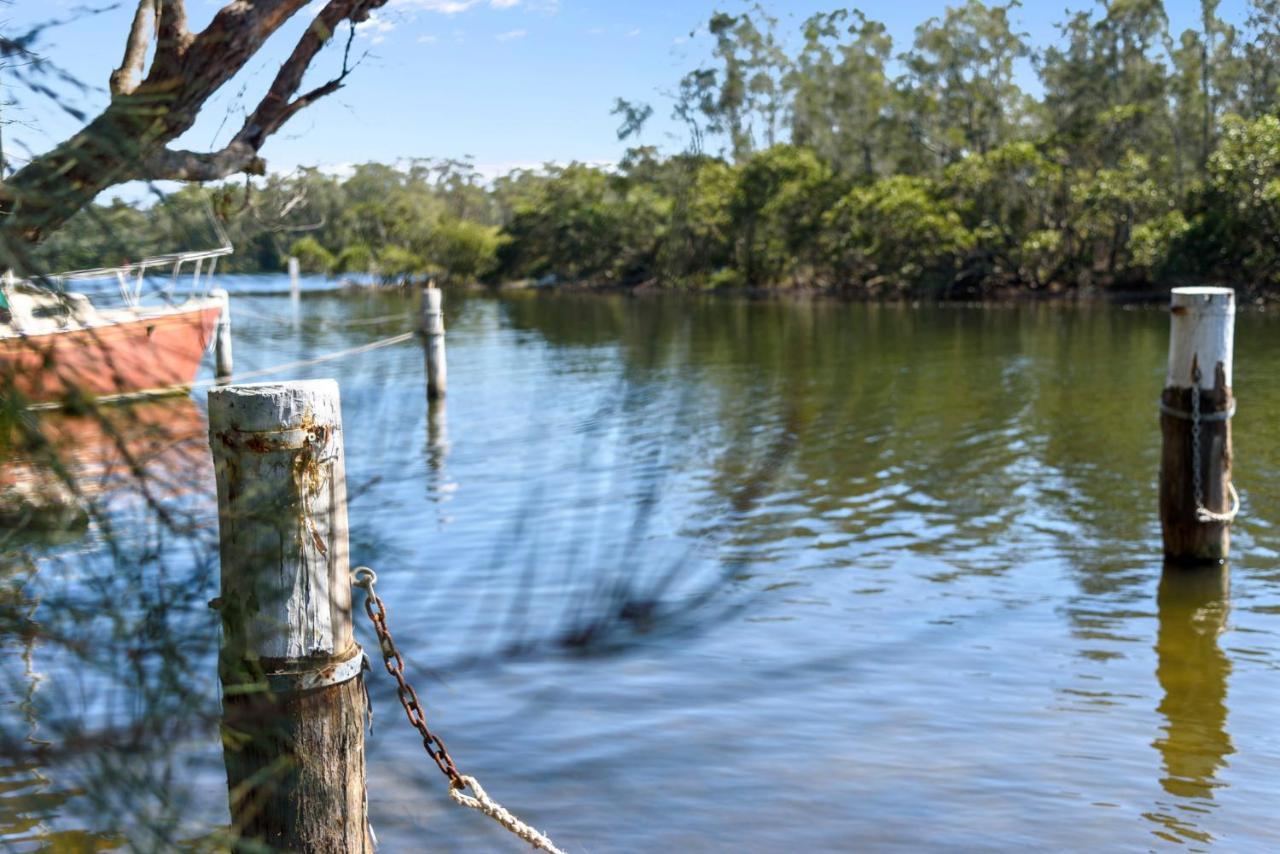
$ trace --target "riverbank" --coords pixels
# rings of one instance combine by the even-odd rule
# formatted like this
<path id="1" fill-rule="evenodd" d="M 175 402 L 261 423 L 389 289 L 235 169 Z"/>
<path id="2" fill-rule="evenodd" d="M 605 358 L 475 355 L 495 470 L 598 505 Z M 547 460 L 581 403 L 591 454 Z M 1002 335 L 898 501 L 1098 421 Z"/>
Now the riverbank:
<path id="1" fill-rule="evenodd" d="M 907 291 L 888 292 L 854 287 L 837 289 L 813 285 L 771 286 L 729 286 L 713 288 L 695 288 L 665 284 L 652 280 L 630 283 L 577 280 L 549 284 L 528 280 L 495 283 L 476 282 L 463 287 L 473 291 L 495 293 L 526 291 L 556 293 L 643 296 L 679 294 L 759 300 L 826 299 L 849 302 L 900 303 L 915 305 L 962 305 L 985 306 L 1030 303 L 1137 305 L 1161 305 L 1167 302 L 1170 288 L 1206 282 L 1173 282 L 1161 287 L 1119 290 L 1055 287 L 1033 290 L 1014 287 L 993 288 L 978 294 L 931 294 Z M 1229 283 L 1210 283 L 1236 288 L 1239 307 L 1263 310 L 1270 306 L 1280 307 L 1280 292 Z"/>

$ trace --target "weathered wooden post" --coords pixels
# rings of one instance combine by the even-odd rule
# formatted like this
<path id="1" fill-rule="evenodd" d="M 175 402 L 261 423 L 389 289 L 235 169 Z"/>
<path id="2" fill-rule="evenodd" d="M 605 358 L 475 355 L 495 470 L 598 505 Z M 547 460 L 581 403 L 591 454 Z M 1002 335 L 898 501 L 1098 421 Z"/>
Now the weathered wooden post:
<path id="1" fill-rule="evenodd" d="M 344 458 L 338 387 L 332 379 L 228 386 L 209 392 L 209 422 L 218 493 L 222 591 L 217 604 L 224 625 L 220 672 L 223 689 L 223 741 L 233 828 L 245 847 L 306 852 L 370 852 L 365 785 L 364 730 L 367 710 L 361 669 L 364 658 L 352 632 Z"/>
<path id="2" fill-rule="evenodd" d="M 233 372 L 233 360 L 229 295 L 225 289 L 218 288 L 210 291 L 210 295 L 221 302 L 221 311 L 215 329 L 214 351 L 215 359 L 215 375 L 220 385 L 228 382 Z"/>
<path id="3" fill-rule="evenodd" d="M 298 258 L 294 256 L 290 256 L 287 261 L 288 273 L 290 280 L 290 293 L 291 301 L 296 304 L 300 298 L 300 263 Z"/>
<path id="4" fill-rule="evenodd" d="M 423 292 L 421 324 L 426 356 L 426 367 L 428 394 L 429 399 L 443 398 L 446 394 L 447 376 L 444 323 L 442 309 L 442 292 L 431 283 Z"/>
<path id="5" fill-rule="evenodd" d="M 1232 441 L 1230 420 L 1236 405 L 1231 391 L 1235 306 L 1233 289 L 1213 287 L 1189 287 L 1173 289 L 1171 332 L 1167 379 L 1160 403 L 1163 445 L 1161 462 L 1159 496 L 1164 552 L 1169 561 L 1190 563 L 1226 560 L 1229 552 L 1229 526 L 1238 508 L 1238 498 L 1231 484 Z"/>

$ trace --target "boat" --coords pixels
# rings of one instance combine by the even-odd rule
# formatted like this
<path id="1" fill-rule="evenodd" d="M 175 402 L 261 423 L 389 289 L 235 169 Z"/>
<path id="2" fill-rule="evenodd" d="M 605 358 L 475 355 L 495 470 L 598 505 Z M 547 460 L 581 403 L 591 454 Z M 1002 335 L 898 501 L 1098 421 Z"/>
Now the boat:
<path id="1" fill-rule="evenodd" d="M 178 303 L 170 293 L 185 265 L 193 264 L 193 291 L 198 287 L 205 262 L 209 262 L 207 279 L 212 277 L 218 258 L 234 251 L 219 227 L 222 245 L 214 249 L 157 256 L 118 266 L 74 271 L 46 277 L 40 281 L 17 280 L 8 274 L 0 286 L 8 309 L 0 312 L 0 394 L 17 396 L 26 403 L 47 404 L 82 397 L 93 399 L 125 399 L 184 391 L 193 384 L 203 356 L 212 341 L 218 320 L 228 306 L 224 295 L 192 296 Z M 119 298 L 112 307 L 95 306 L 89 295 L 69 288 L 75 282 L 113 279 L 118 284 Z M 143 305 L 142 297 L 148 274 L 171 266 L 173 274 L 158 292 L 162 299 L 156 304 Z"/>
<path id="2" fill-rule="evenodd" d="M 109 504 L 136 502 L 162 503 L 172 511 L 192 497 L 200 501 L 213 477 L 206 418 L 194 399 L 188 396 L 168 396 L 133 402 L 128 405 L 42 412 L 10 433 L 6 453 L 0 461 L 0 531 L 39 534 L 80 532 L 88 522 L 91 505 L 98 513 Z"/>

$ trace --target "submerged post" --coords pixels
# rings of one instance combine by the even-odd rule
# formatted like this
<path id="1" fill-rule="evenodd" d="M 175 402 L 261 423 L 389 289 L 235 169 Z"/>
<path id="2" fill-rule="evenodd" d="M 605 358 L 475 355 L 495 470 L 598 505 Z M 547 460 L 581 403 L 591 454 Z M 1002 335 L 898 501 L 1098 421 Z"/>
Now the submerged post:
<path id="1" fill-rule="evenodd" d="M 223 640 L 219 669 L 223 692 L 223 744 L 233 828 L 243 846 L 305 852 L 369 852 L 363 727 L 368 714 L 361 670 L 363 656 L 352 631 L 344 457 L 338 386 L 332 379 L 228 386 L 209 392 L 209 425 L 218 492 Z"/>
<path id="2" fill-rule="evenodd" d="M 1172 290 L 1171 333 L 1167 379 L 1160 403 L 1163 444 L 1159 488 L 1160 513 L 1165 555 L 1170 561 L 1188 563 L 1221 561 L 1229 557 L 1230 523 L 1238 509 L 1238 498 L 1231 484 L 1232 441 L 1230 419 L 1235 411 L 1232 382 L 1235 305 L 1233 289 L 1213 287 L 1187 287 Z"/>
<path id="3" fill-rule="evenodd" d="M 233 372 L 233 362 L 229 295 L 226 290 L 220 288 L 211 290 L 210 295 L 221 302 L 221 310 L 215 328 L 214 352 L 215 358 L 215 375 L 220 384 L 228 382 Z"/>
<path id="4" fill-rule="evenodd" d="M 421 325 L 424 338 L 428 395 L 431 400 L 445 397 L 447 382 L 447 374 L 444 325 L 442 309 L 442 292 L 431 283 L 423 292 Z"/>

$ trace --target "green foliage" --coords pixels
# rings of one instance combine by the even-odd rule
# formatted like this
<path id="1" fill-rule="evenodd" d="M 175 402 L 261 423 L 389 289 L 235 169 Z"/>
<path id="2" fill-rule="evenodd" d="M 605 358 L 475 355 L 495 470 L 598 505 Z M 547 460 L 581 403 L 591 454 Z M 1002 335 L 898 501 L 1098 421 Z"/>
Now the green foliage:
<path id="1" fill-rule="evenodd" d="M 300 267 L 306 272 L 325 273 L 330 272 L 335 265 L 336 258 L 313 237 L 307 236 L 296 241 L 290 246 L 289 254 L 298 258 Z"/>
<path id="2" fill-rule="evenodd" d="M 224 269 L 278 270 L 291 252 L 310 270 L 463 281 L 508 279 L 615 284 L 650 282 L 685 288 L 823 286 L 891 293 L 979 294 L 990 289 L 1136 288 L 1190 276 L 1261 287 L 1280 283 L 1280 0 L 1249 0 L 1243 28 L 1219 17 L 1219 0 L 1201 0 L 1196 27 L 1172 33 L 1162 0 L 1101 0 L 1089 10 L 1069 13 L 1054 44 L 1035 54 L 1016 25 L 1018 3 L 958 2 L 916 28 L 912 44 L 896 49 L 884 25 L 853 9 L 812 14 L 793 35 L 757 5 L 737 14 L 715 12 L 705 25 L 706 60 L 680 78 L 672 113 L 688 132 L 688 150 L 666 157 L 653 147 L 636 147 L 613 169 L 578 163 L 511 172 L 486 184 L 466 160 L 415 160 L 403 167 L 363 163 L 341 177 L 311 169 L 266 178 L 252 188 L 187 188 L 141 209 L 118 201 L 88 209 L 40 248 L 50 268 L 93 266 L 175 249 L 212 245 L 206 210 L 212 202 L 239 251 Z M 620 138 L 638 139 L 654 109 L 647 104 L 617 99 Z M 1017 67 L 1031 60 L 1044 94 L 1034 99 L 1017 85 Z"/>
<path id="3" fill-rule="evenodd" d="M 835 196 L 831 170 L 810 150 L 788 145 L 779 145 L 756 154 L 738 170 L 729 208 L 733 231 L 736 236 L 736 266 L 750 285 L 776 285 L 797 271 L 797 265 L 805 261 L 815 241 L 827 200 Z"/>
<path id="4" fill-rule="evenodd" d="M 337 255 L 332 266 L 332 272 L 339 274 L 361 274 L 376 271 L 375 251 L 365 244 L 355 244 L 343 248 Z"/>
<path id="5" fill-rule="evenodd" d="M 885 288 L 901 292 L 918 283 L 943 288 L 953 279 L 957 262 L 973 248 L 974 236 L 964 225 L 958 213 L 938 197 L 929 179 L 909 176 L 894 176 L 865 187 L 855 188 L 837 203 L 827 215 L 825 224 L 829 237 L 829 247 L 841 284 L 862 284 L 876 289 Z"/>
<path id="6" fill-rule="evenodd" d="M 1210 208 L 1204 215 L 1214 220 L 1216 241 L 1224 250 L 1224 261 L 1233 262 L 1241 273 L 1256 284 L 1280 285 L 1280 119 L 1273 115 L 1264 115 L 1252 121 L 1233 116 L 1225 121 L 1221 144 L 1209 160 L 1209 179 L 1213 194 Z"/>
<path id="7" fill-rule="evenodd" d="M 383 246 L 378 252 L 374 266 L 382 279 L 389 282 L 396 281 L 405 281 L 424 276 L 432 271 L 428 261 L 423 257 L 402 246 L 391 244 Z"/>
<path id="8" fill-rule="evenodd" d="M 950 166 L 944 176 L 943 189 L 981 250 L 971 261 L 971 273 L 991 282 L 1042 287 L 1071 275 L 1073 259 L 1066 254 L 1061 229 L 1072 217 L 1067 207 L 1069 195 L 1066 171 L 1059 163 L 1060 153 L 1046 153 L 1030 142 L 1017 142 L 998 147 L 984 154 L 972 155 Z"/>
<path id="9" fill-rule="evenodd" d="M 464 281 L 473 281 L 484 277 L 494 270 L 498 263 L 498 252 L 506 240 L 498 227 L 481 224 L 473 221 L 447 218 L 438 222 L 431 239 L 434 249 L 432 256 L 449 276 Z"/>

